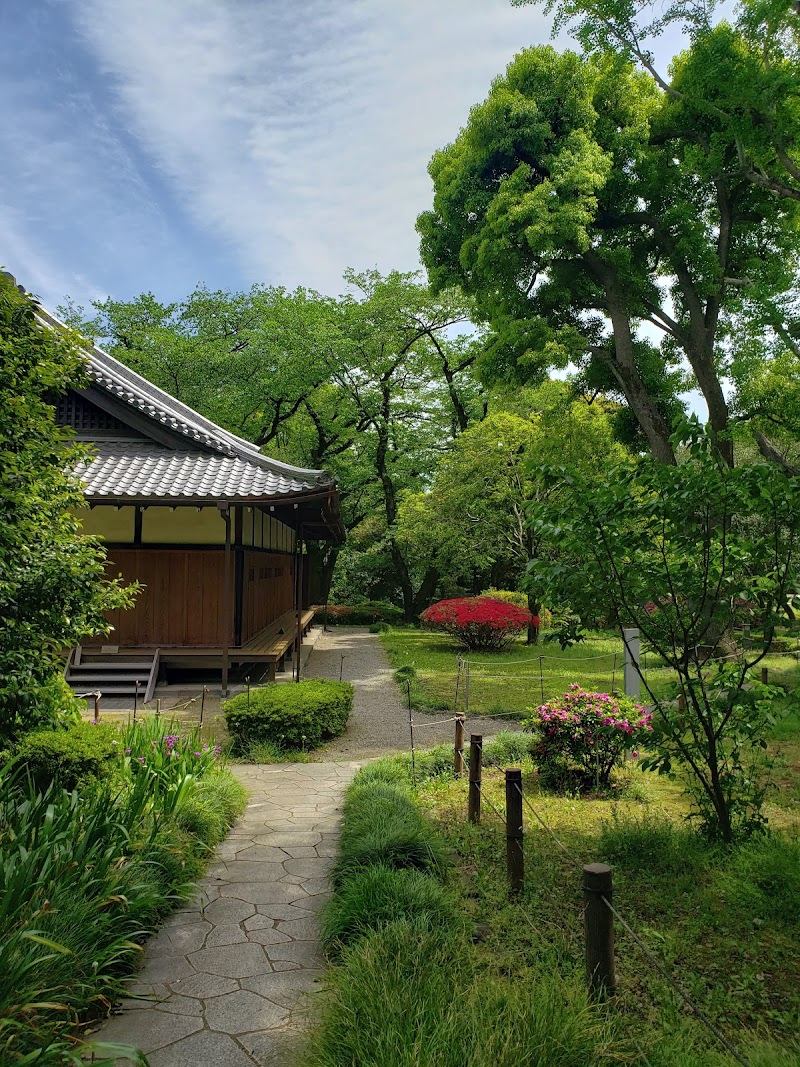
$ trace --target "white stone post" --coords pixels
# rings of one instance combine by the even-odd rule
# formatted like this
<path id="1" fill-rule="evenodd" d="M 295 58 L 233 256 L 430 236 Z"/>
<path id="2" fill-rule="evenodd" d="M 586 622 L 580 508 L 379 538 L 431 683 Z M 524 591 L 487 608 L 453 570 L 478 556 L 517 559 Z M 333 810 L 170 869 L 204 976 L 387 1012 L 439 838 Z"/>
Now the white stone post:
<path id="1" fill-rule="evenodd" d="M 624 689 L 625 695 L 634 698 L 638 698 L 640 693 L 640 677 L 638 670 L 640 651 L 640 637 L 638 628 L 623 628 L 625 650 L 624 667 Z"/>

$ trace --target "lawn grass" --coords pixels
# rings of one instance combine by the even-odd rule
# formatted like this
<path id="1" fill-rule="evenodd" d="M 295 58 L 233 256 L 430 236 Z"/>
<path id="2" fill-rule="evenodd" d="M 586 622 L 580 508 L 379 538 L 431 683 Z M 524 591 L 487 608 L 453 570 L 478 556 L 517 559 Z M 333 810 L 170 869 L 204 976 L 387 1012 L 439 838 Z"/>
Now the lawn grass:
<path id="1" fill-rule="evenodd" d="M 573 681 L 592 691 L 623 691 L 624 648 L 621 638 L 613 634 L 593 632 L 582 642 L 563 651 L 557 643 L 544 642 L 532 647 L 519 640 L 503 653 L 469 655 L 469 710 L 475 714 L 495 714 L 506 712 L 515 717 L 542 702 L 561 696 Z M 411 668 L 413 706 L 433 710 L 465 710 L 466 680 L 464 669 L 458 679 L 458 646 L 447 636 L 409 627 L 392 627 L 379 635 L 393 669 Z M 800 686 L 800 665 L 796 655 L 768 655 L 759 666 L 769 667 L 771 682 L 791 688 Z M 662 667 L 658 656 L 643 653 L 642 664 L 649 682 L 658 696 L 665 695 L 673 675 Z"/>
<path id="2" fill-rule="evenodd" d="M 593 691 L 611 691 L 614 680 L 619 691 L 623 686 L 621 666 L 613 672 L 614 653 L 619 666 L 623 659 L 622 640 L 612 635 L 595 633 L 575 647 L 562 651 L 557 644 L 548 643 L 533 647 L 518 641 L 506 652 L 490 657 L 484 654 L 470 665 L 469 712 L 474 715 L 503 715 L 516 720 L 542 701 L 538 655 L 543 655 L 544 699 L 561 696 L 573 681 Z M 411 668 L 411 696 L 414 707 L 428 711 L 453 709 L 458 668 L 458 649 L 448 637 L 420 629 L 394 627 L 379 635 L 393 668 Z M 782 829 L 800 828 L 800 711 L 793 710 L 777 721 L 768 747 L 774 762 L 765 810 L 771 825 Z M 770 681 L 794 691 L 800 684 L 800 670 L 795 655 L 768 655 L 759 666 L 768 666 Z M 642 777 L 643 788 L 659 802 L 669 795 L 671 804 L 686 815 L 687 805 L 680 798 L 680 786 L 651 775 Z M 656 656 L 647 655 L 647 669 L 657 695 L 669 687 L 671 672 L 658 669 Z M 462 670 L 456 709 L 465 710 L 464 674 Z"/>

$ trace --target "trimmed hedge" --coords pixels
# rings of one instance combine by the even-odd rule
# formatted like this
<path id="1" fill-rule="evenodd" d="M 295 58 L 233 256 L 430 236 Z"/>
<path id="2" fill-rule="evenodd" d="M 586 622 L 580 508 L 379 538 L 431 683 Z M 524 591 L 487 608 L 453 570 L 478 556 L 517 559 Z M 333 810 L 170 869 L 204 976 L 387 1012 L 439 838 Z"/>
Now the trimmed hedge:
<path id="1" fill-rule="evenodd" d="M 233 751 L 237 756 L 245 753 L 253 743 L 269 742 L 283 749 L 316 747 L 324 740 L 337 736 L 345 730 L 353 700 L 353 688 L 350 683 L 324 679 L 313 679 L 294 684 L 272 684 L 251 691 L 249 697 L 245 692 L 223 703 L 227 727 L 233 741 Z"/>
<path id="2" fill-rule="evenodd" d="M 26 766 L 36 787 L 44 791 L 52 782 L 69 791 L 95 781 L 110 777 L 118 766 L 119 746 L 119 733 L 113 725 L 80 723 L 72 725 L 67 729 L 55 729 L 30 733 L 21 740 L 15 751 L 15 756 Z"/>
<path id="3" fill-rule="evenodd" d="M 315 622 L 327 624 L 328 626 L 343 625 L 350 625 L 369 626 L 379 623 L 396 624 L 402 620 L 403 614 L 401 609 L 391 604 L 380 602 L 369 602 L 364 604 L 354 605 L 330 605 L 316 608 Z"/>

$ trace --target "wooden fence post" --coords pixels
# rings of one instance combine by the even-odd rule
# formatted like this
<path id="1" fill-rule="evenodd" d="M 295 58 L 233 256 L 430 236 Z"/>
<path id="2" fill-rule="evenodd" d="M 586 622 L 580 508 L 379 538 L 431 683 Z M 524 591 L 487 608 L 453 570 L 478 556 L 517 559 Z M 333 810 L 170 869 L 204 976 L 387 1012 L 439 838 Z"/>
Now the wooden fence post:
<path id="1" fill-rule="evenodd" d="M 456 713 L 455 720 L 454 762 L 454 777 L 457 779 L 462 777 L 464 769 L 463 750 L 464 752 L 464 728 L 465 718 L 462 713 Z"/>
<path id="2" fill-rule="evenodd" d="M 470 741 L 468 812 L 468 818 L 471 823 L 480 824 L 482 761 L 482 735 L 476 734 L 470 734 Z"/>
<path id="3" fill-rule="evenodd" d="M 100 701 L 102 694 L 100 691 L 94 691 L 94 718 L 95 722 L 99 722 L 101 713 L 100 708 Z"/>
<path id="4" fill-rule="evenodd" d="M 506 834 L 507 870 L 510 895 L 514 895 L 522 892 L 524 881 L 523 820 L 522 773 L 521 769 L 506 769 L 505 774 L 506 802 Z"/>
<path id="5" fill-rule="evenodd" d="M 768 684 L 768 680 L 769 672 L 768 667 L 761 667 L 761 682 L 764 684 Z"/>
<path id="6" fill-rule="evenodd" d="M 612 870 L 607 864 L 595 863 L 583 866 L 584 916 L 586 976 L 590 996 L 598 1001 L 614 994 L 616 987 L 613 914 L 604 902 L 603 897 L 612 904 Z"/>

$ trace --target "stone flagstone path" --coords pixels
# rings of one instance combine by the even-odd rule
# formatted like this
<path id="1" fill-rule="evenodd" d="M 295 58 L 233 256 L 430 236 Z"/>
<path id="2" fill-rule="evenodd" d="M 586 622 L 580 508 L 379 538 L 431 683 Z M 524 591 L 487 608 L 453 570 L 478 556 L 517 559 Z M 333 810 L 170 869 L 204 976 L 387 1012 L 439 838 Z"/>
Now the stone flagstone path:
<path id="1" fill-rule="evenodd" d="M 216 858 L 202 882 L 196 899 L 171 917 L 145 947 L 143 967 L 130 992 L 155 999 L 124 1001 L 121 1014 L 111 1019 L 94 1037 L 102 1040 L 124 1042 L 140 1047 L 154 1067 L 289 1067 L 302 1045 L 303 1021 L 322 968 L 316 914 L 328 895 L 327 873 L 335 855 L 344 789 L 360 766 L 359 762 L 240 766 L 232 769 L 252 793 L 248 807 L 217 851 Z"/>

